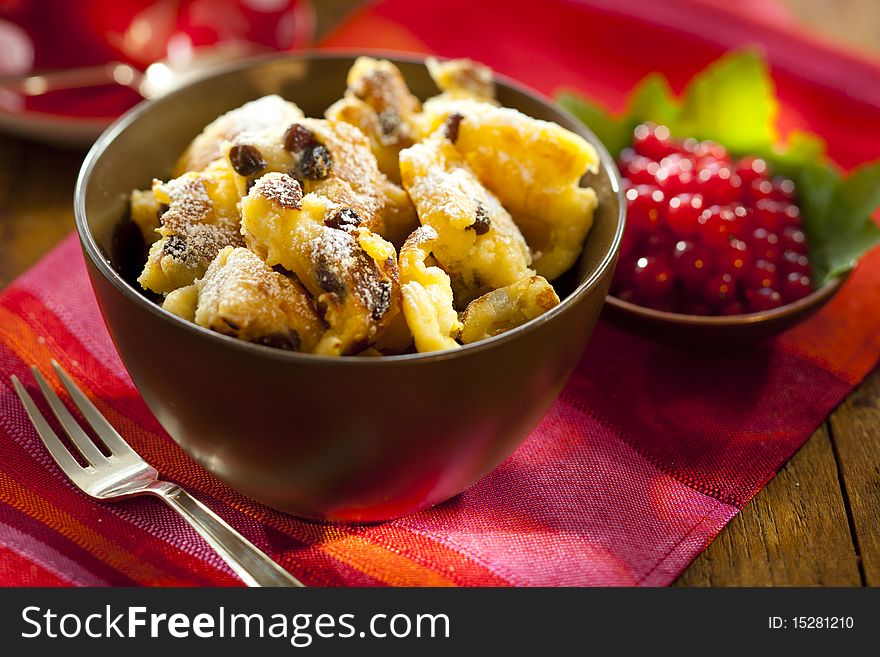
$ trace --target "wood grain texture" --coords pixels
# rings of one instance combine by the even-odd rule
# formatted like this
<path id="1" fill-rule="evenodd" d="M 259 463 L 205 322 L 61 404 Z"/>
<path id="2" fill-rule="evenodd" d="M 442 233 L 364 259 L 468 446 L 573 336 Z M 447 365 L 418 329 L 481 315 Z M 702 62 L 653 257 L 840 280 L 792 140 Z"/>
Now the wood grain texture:
<path id="1" fill-rule="evenodd" d="M 4 287 L 16 276 L 34 263 L 62 238 L 73 229 L 74 223 L 72 204 L 75 181 L 84 152 L 67 150 L 0 136 L 0 288 Z"/>
<path id="2" fill-rule="evenodd" d="M 841 478 L 856 550 L 860 557 L 863 581 L 870 586 L 880 586 L 880 370 L 876 370 L 830 417 L 831 434 Z"/>
<path id="3" fill-rule="evenodd" d="M 830 437 L 824 424 L 785 467 L 746 507 L 678 580 L 678 586 L 857 586 L 862 584 Z"/>

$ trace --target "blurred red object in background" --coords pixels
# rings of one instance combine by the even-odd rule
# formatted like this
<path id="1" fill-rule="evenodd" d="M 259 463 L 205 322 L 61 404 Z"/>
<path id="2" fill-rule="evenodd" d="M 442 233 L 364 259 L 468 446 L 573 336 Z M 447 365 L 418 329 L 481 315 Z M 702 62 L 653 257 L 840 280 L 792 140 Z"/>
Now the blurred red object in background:
<path id="1" fill-rule="evenodd" d="M 233 41 L 245 42 L 267 50 L 284 50 L 308 45 L 312 37 L 313 21 L 309 3 L 302 0 L 83 0 L 76 2 L 56 0 L 0 0 L 0 16 L 22 28 L 33 44 L 33 70 L 93 65 L 119 59 L 142 68 L 157 60 L 182 56 L 191 48 Z"/>
<path id="2" fill-rule="evenodd" d="M 215 45 L 242 45 L 241 53 L 254 54 L 263 51 L 282 51 L 310 45 L 314 31 L 314 14 L 309 0 L 77 0 L 0 0 L 0 75 L 18 75 L 49 70 L 87 67 L 120 61 L 143 69 L 160 59 L 181 70 L 202 50 Z M 17 116 L 39 114 L 41 122 L 52 118 L 96 120 L 101 123 L 122 113 L 141 99 L 132 89 L 116 85 L 60 90 L 39 95 L 1 99 L 0 109 L 6 109 L 8 121 Z"/>

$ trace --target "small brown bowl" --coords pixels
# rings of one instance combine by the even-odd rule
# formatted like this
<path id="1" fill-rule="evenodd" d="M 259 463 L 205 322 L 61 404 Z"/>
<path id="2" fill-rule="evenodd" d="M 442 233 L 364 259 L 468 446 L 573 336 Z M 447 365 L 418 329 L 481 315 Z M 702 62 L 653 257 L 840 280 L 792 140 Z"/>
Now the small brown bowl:
<path id="1" fill-rule="evenodd" d="M 84 162 L 75 194 L 76 221 L 91 281 L 110 334 L 138 390 L 163 427 L 192 456 L 229 485 L 270 506 L 321 520 L 376 521 L 409 513 L 447 499 L 479 480 L 512 452 L 547 413 L 582 353 L 600 314 L 614 270 L 624 224 L 619 175 L 610 155 L 587 128 L 548 100 L 503 79 L 498 79 L 499 102 L 535 117 L 556 122 L 592 142 L 601 156 L 600 172 L 585 181 L 597 190 L 599 203 L 593 228 L 577 265 L 555 284 L 563 302 L 548 313 L 504 334 L 453 351 L 374 358 L 330 358 L 278 350 L 226 337 L 178 318 L 145 298 L 126 274 L 133 266 L 113 243 L 127 212 L 127 197 L 132 189 L 148 187 L 153 177 L 167 177 L 179 152 L 216 116 L 257 97 L 274 92 L 295 101 L 309 116 L 318 116 L 343 93 L 353 55 L 305 54 L 277 56 L 244 62 L 128 112 L 99 139 Z M 422 62 L 392 57 L 416 95 L 424 98 L 437 92 Z"/>
<path id="2" fill-rule="evenodd" d="M 616 325 L 649 338 L 696 346 L 723 348 L 727 346 L 741 346 L 767 339 L 792 327 L 815 313 L 834 297 L 844 284 L 848 274 L 831 281 L 802 299 L 769 311 L 729 316 L 711 316 L 691 315 L 661 311 L 631 303 L 609 295 L 603 316 Z"/>

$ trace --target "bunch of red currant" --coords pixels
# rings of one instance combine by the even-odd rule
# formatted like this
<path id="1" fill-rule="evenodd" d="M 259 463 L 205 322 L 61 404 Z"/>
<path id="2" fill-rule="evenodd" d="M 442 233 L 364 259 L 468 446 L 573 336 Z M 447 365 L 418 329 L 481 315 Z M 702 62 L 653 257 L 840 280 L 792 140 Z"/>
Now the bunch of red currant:
<path id="1" fill-rule="evenodd" d="M 773 176 L 767 163 L 758 157 L 744 157 L 736 161 L 717 143 L 687 139 L 683 141 L 672 140 L 667 127 L 644 123 L 635 128 L 633 144 L 619 155 L 627 204 L 627 224 L 611 293 L 624 300 L 666 311 L 702 315 L 732 315 L 772 309 L 806 296 L 813 288 L 805 238 L 792 180 Z"/>

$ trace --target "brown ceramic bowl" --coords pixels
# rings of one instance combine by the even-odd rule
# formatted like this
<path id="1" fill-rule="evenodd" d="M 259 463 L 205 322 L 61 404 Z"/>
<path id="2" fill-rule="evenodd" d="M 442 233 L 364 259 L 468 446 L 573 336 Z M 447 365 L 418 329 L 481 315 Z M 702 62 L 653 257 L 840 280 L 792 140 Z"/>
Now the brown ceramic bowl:
<path id="1" fill-rule="evenodd" d="M 769 338 L 790 328 L 812 315 L 827 303 L 841 289 L 847 275 L 833 280 L 800 300 L 769 311 L 729 316 L 709 316 L 691 315 L 660 311 L 628 302 L 613 296 L 608 297 L 604 316 L 614 323 L 626 329 L 649 338 L 684 344 L 693 347 L 702 346 L 712 348 L 739 347 Z"/>
<path id="2" fill-rule="evenodd" d="M 84 162 L 75 196 L 76 221 L 92 283 L 110 334 L 138 390 L 163 427 L 193 457 L 226 483 L 263 503 L 291 513 L 324 520 L 375 521 L 405 514 L 447 499 L 479 480 L 515 449 L 549 409 L 581 355 L 601 311 L 613 273 L 624 223 L 617 170 L 610 156 L 589 130 L 549 101 L 502 79 L 498 84 L 499 101 L 535 117 L 555 121 L 595 144 L 601 156 L 601 172 L 585 181 L 597 190 L 601 203 L 580 262 L 556 285 L 563 302 L 549 313 L 501 336 L 445 353 L 374 358 L 327 358 L 278 350 L 232 339 L 179 319 L 147 299 L 130 281 L 131 264 L 113 242 L 127 213 L 127 195 L 132 189 L 147 187 L 153 177 L 167 177 L 177 156 L 204 125 L 220 114 L 264 94 L 277 93 L 298 103 L 307 115 L 317 116 L 342 94 L 352 55 L 303 54 L 247 61 L 125 114 L 99 139 Z M 415 94 L 424 98 L 437 93 L 422 62 L 395 58 Z"/>

